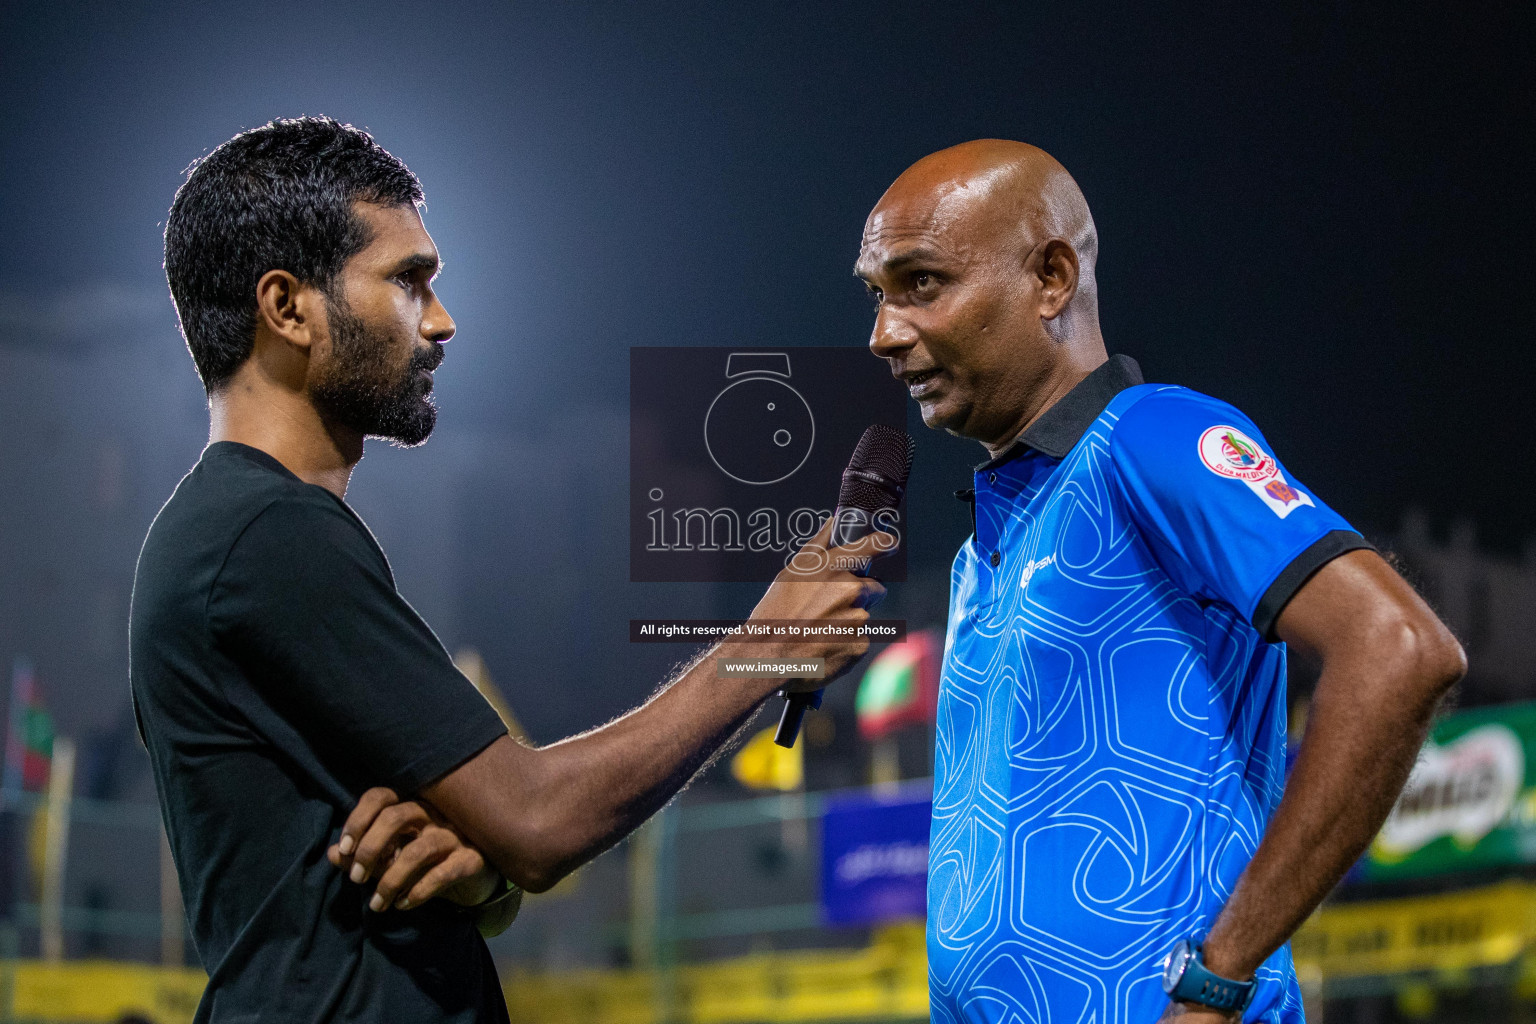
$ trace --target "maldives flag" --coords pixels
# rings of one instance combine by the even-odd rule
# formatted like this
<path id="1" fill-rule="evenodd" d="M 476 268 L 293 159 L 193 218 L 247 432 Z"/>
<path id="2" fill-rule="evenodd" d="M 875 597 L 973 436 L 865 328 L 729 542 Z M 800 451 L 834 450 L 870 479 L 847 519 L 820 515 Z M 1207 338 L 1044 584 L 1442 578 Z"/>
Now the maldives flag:
<path id="1" fill-rule="evenodd" d="M 30 664 L 18 658 L 13 669 L 8 735 L 6 739 L 4 785 L 5 790 L 13 793 L 22 789 L 41 792 L 47 788 L 49 777 L 54 736 L 52 719 L 44 707 Z"/>
<path id="2" fill-rule="evenodd" d="M 933 631 L 910 632 L 906 640 L 892 644 L 872 661 L 860 683 L 855 702 L 859 731 L 865 739 L 875 740 L 905 725 L 931 721 L 935 719 L 938 693 L 939 665 L 943 644 Z"/>

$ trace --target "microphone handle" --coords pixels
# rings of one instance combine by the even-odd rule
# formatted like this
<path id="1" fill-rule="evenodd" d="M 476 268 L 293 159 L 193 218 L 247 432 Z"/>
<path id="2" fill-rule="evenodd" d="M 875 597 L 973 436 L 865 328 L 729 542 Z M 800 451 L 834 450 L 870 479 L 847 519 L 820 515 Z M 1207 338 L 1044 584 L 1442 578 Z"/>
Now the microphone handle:
<path id="1" fill-rule="evenodd" d="M 788 748 L 793 747 L 799 733 L 806 710 L 820 708 L 824 690 L 797 692 L 779 691 L 784 698 L 784 702 L 774 740 L 777 745 Z"/>
<path id="2" fill-rule="evenodd" d="M 824 688 L 812 691 L 779 691 L 779 695 L 785 699 L 774 740 L 777 745 L 787 748 L 794 746 L 807 710 L 819 709 L 822 703 Z M 844 529 L 844 510 L 840 505 L 833 513 L 838 518 L 831 537 L 831 547 L 837 547 L 852 543 L 873 532 L 875 528 L 869 514 L 860 509 L 862 516 L 849 518 L 848 528 Z M 862 571 L 854 570 L 856 575 L 867 575 L 868 567 Z"/>

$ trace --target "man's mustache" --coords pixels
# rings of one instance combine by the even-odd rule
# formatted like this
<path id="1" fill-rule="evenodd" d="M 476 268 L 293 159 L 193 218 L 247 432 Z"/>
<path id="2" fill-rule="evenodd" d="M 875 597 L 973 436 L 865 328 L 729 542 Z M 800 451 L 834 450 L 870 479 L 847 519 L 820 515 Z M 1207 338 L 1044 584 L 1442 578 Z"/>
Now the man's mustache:
<path id="1" fill-rule="evenodd" d="M 413 354 L 410 369 L 412 373 L 418 371 L 433 372 L 440 366 L 445 357 L 445 350 L 443 344 L 433 343 L 428 350 L 419 351 Z"/>

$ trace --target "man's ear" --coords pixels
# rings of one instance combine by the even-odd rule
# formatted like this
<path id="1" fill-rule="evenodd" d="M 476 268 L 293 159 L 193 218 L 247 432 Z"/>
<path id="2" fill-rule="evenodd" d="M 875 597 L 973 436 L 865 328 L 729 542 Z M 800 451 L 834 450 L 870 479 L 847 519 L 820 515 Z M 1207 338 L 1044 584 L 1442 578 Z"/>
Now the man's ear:
<path id="1" fill-rule="evenodd" d="M 324 317 L 321 308 L 322 296 L 318 289 L 301 284 L 293 274 L 284 270 L 271 270 L 262 275 L 256 286 L 258 319 L 271 334 L 291 345 L 308 350 L 323 332 Z"/>
<path id="2" fill-rule="evenodd" d="M 1041 289 L 1039 311 L 1041 318 L 1050 322 L 1065 310 L 1076 293 L 1079 281 L 1079 266 L 1077 254 L 1068 242 L 1059 238 L 1051 238 L 1037 252 L 1038 264 L 1033 268 Z"/>

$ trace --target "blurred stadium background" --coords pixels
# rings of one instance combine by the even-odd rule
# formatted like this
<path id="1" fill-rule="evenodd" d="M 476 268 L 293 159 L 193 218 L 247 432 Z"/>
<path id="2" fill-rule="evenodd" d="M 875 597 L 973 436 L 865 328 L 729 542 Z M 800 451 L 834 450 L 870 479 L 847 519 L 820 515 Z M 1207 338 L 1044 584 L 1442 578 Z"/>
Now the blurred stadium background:
<path id="1" fill-rule="evenodd" d="M 134 561 L 148 524 L 206 439 L 206 406 L 177 332 L 161 269 L 160 226 L 184 166 L 238 130 L 283 115 L 324 112 L 367 128 L 421 176 L 431 203 L 425 219 L 447 261 L 439 292 L 460 326 L 436 381 L 443 417 L 423 452 L 370 448 L 348 495 L 389 553 L 402 591 L 535 742 L 549 742 L 607 719 L 644 698 L 687 648 L 626 642 L 631 617 L 740 618 L 761 588 L 627 580 L 628 349 L 633 345 L 862 345 L 870 310 L 848 273 L 865 213 L 894 176 L 919 155 L 970 137 L 1007 136 L 1039 142 L 1074 172 L 1092 205 L 1104 247 L 1098 274 L 1105 336 L 1148 372 L 1233 401 L 1263 426 L 1291 468 L 1399 562 L 1463 638 L 1473 667 L 1386 836 L 1295 942 L 1314 1022 L 1536 1021 L 1536 528 L 1536 448 L 1524 441 L 1536 346 L 1529 343 L 1536 230 L 1530 5 L 967 4 L 441 3 L 0 4 L 0 487 L 0 667 L 5 761 L 0 783 L 0 1020 L 187 1022 L 204 979 L 185 931 L 126 689 L 126 621 Z M 899 1022 L 926 1017 L 922 921 L 912 915 L 931 742 L 919 671 L 887 666 L 859 709 L 857 678 L 835 687 L 807 727 L 802 763 L 772 761 L 758 746 L 714 767 L 644 831 L 542 897 L 493 946 L 518 1022 Z M 949 560 L 971 524 L 951 492 L 967 480 L 975 448 L 916 426 L 908 575 L 880 611 L 919 630 L 943 626 Z M 1309 678 L 1292 678 L 1292 727 L 1304 722 Z"/>

